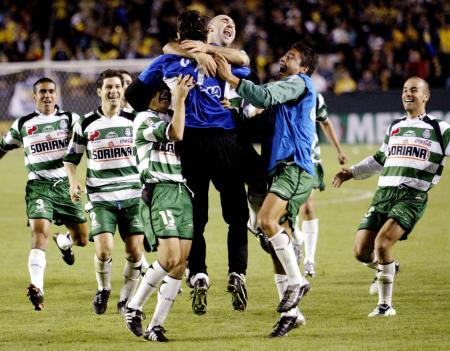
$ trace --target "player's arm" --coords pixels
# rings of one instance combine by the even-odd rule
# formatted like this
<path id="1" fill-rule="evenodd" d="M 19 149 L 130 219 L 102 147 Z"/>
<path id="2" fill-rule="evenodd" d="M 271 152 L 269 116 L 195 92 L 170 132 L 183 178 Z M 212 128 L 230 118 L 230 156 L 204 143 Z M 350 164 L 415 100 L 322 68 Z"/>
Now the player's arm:
<path id="1" fill-rule="evenodd" d="M 326 120 L 320 122 L 320 125 L 325 135 L 329 141 L 333 145 L 336 150 L 338 158 L 338 161 L 341 165 L 347 163 L 348 159 L 347 155 L 343 151 L 337 136 L 335 129 L 331 120 L 327 118 Z"/>
<path id="2" fill-rule="evenodd" d="M 233 48 L 226 47 L 208 44 L 200 41 L 194 40 L 183 40 L 180 45 L 180 48 L 185 50 L 190 53 L 204 53 L 213 55 L 218 54 L 223 55 L 227 61 L 231 64 L 241 66 L 248 66 L 250 63 L 250 59 L 244 51 Z"/>
<path id="3" fill-rule="evenodd" d="M 172 120 L 169 128 L 168 133 L 170 140 L 175 141 L 179 141 L 183 139 L 184 130 L 185 126 L 185 100 L 189 92 L 194 86 L 194 82 L 192 77 L 188 75 L 184 76 L 179 75 L 177 81 L 176 87 L 172 93 L 174 101 L 174 112 Z"/>
<path id="4" fill-rule="evenodd" d="M 14 122 L 11 126 L 8 132 L 2 140 L 1 138 L 0 145 L 0 159 L 3 158 L 6 153 L 14 149 L 16 149 L 22 147 L 23 143 L 22 141 L 22 137 L 18 128 L 20 118 L 14 121 Z"/>
<path id="5" fill-rule="evenodd" d="M 193 59 L 198 62 L 198 63 L 205 73 L 206 76 L 215 76 L 216 74 L 217 65 L 213 57 L 207 53 L 201 52 L 190 52 L 189 50 L 183 49 L 179 43 L 175 42 L 168 42 L 163 48 L 164 54 L 173 54 Z"/>
<path id="6" fill-rule="evenodd" d="M 81 184 L 78 180 L 76 174 L 76 168 L 81 160 L 83 154 L 86 149 L 87 143 L 87 139 L 83 136 L 81 124 L 81 120 L 79 120 L 74 126 L 73 134 L 68 146 L 68 148 L 63 158 L 63 162 L 65 170 L 68 176 L 70 187 L 70 196 L 72 201 L 75 202 L 80 201 L 83 188 Z"/>
<path id="7" fill-rule="evenodd" d="M 218 65 L 217 73 L 221 79 L 229 82 L 232 87 L 236 90 L 238 94 L 250 103 L 259 108 L 265 108 L 292 100 L 297 99 L 306 92 L 306 84 L 303 79 L 296 75 L 290 76 L 271 84 L 263 85 L 257 85 L 246 79 L 240 79 L 233 74 L 229 65 L 225 58 L 221 55 L 215 55 L 215 58 Z"/>

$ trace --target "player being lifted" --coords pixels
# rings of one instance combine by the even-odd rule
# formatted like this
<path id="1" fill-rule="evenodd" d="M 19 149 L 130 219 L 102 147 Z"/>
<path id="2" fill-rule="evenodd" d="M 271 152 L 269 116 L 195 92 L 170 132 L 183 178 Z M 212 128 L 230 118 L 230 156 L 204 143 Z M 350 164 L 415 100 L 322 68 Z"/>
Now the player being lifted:
<path id="1" fill-rule="evenodd" d="M 445 162 L 445 157 L 450 155 L 450 125 L 431 116 L 426 113 L 426 105 L 430 97 L 428 82 L 418 77 L 411 77 L 404 83 L 402 97 L 403 105 L 407 116 L 393 121 L 387 130 L 382 146 L 374 156 L 369 156 L 350 168 L 344 168 L 334 176 L 333 183 L 335 187 L 352 178 L 359 180 L 381 172 L 378 182 L 378 187 L 370 206 L 360 223 L 353 247 L 353 252 L 356 259 L 368 265 L 377 267 L 378 305 L 368 316 L 373 317 L 385 317 L 397 315 L 392 303 L 393 286 L 396 269 L 393 252 L 393 247 L 398 240 L 406 240 L 417 222 L 424 213 L 428 197 L 428 191 L 439 182 Z"/>
<path id="2" fill-rule="evenodd" d="M 184 137 L 185 109 L 184 102 L 190 90 L 194 85 L 192 78 L 179 76 L 173 93 L 174 107 L 173 118 L 169 112 L 171 94 L 168 87 L 163 83 L 155 92 L 150 102 L 149 110 L 138 114 L 135 121 L 134 132 L 141 181 L 144 186 L 140 211 L 146 237 L 153 250 L 158 252 L 158 259 L 149 267 L 134 296 L 127 304 L 124 315 L 126 327 L 137 336 L 144 335 L 144 340 L 164 342 L 169 340 L 164 336 L 165 330 L 162 325 L 166 319 L 181 286 L 181 282 L 186 266 L 186 261 L 190 250 L 193 233 L 192 207 L 190 191 L 186 186 L 186 181 L 181 172 L 181 164 L 178 150 L 179 142 Z M 159 284 L 158 300 L 152 319 L 144 333 L 142 332 L 143 306 Z"/>
<path id="3" fill-rule="evenodd" d="M 123 93 L 122 77 L 119 71 L 107 70 L 101 73 L 97 81 L 97 92 L 101 100 L 101 107 L 81 118 L 76 127 L 66 155 L 64 157 L 64 164 L 69 176 L 71 197 L 75 201 L 79 200 L 82 187 L 76 177 L 76 169 L 85 151 L 87 156 L 86 186 L 88 199 L 92 205 L 89 212 L 91 229 L 90 240 L 94 241 L 95 251 L 94 263 L 98 287 L 93 303 L 94 313 L 103 314 L 106 310 L 111 288 L 112 253 L 114 244 L 113 237 L 117 225 L 125 246 L 126 260 L 124 270 L 124 283 L 120 293 L 118 308 L 120 313 L 136 288 L 141 270 L 141 258 L 143 246 L 143 229 L 139 216 L 139 202 L 141 190 L 133 142 L 133 122 L 135 115 L 120 110 Z"/>
<path id="4" fill-rule="evenodd" d="M 80 202 L 72 203 L 69 194 L 69 183 L 62 159 L 72 134 L 73 127 L 79 118 L 77 114 L 61 110 L 56 104 L 57 98 L 57 90 L 56 83 L 51 79 L 44 77 L 35 82 L 33 86 L 33 99 L 36 105 L 36 111 L 26 116 L 20 117 L 14 122 L 6 136 L 0 141 L 0 159 L 9 151 L 20 147 L 24 148 L 25 163 L 28 174 L 28 181 L 26 189 L 26 200 L 28 221 L 31 229 L 31 250 L 29 256 L 28 265 L 31 281 L 26 293 L 36 310 L 42 310 L 44 303 L 44 274 L 46 266 L 46 251 L 50 234 L 52 221 L 65 224 L 70 231 L 66 234 L 56 234 L 54 239 L 62 253 L 64 261 L 71 266 L 74 262 L 74 256 L 71 243 L 84 247 L 87 243 L 87 225 Z"/>

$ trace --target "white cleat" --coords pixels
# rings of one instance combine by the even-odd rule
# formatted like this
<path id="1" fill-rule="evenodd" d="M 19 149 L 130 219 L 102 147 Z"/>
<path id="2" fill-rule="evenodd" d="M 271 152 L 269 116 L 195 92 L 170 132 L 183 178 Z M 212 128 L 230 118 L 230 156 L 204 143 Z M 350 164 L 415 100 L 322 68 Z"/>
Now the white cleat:
<path id="1" fill-rule="evenodd" d="M 381 305 L 377 305 L 377 306 L 372 312 L 368 314 L 368 317 L 387 317 L 394 316 L 396 315 L 396 311 L 393 306 L 390 306 L 386 304 L 379 304 Z"/>
<path id="2" fill-rule="evenodd" d="M 314 262 L 310 262 L 308 261 L 304 263 L 304 275 L 306 276 L 315 277 L 316 273 L 315 270 L 315 266 Z"/>

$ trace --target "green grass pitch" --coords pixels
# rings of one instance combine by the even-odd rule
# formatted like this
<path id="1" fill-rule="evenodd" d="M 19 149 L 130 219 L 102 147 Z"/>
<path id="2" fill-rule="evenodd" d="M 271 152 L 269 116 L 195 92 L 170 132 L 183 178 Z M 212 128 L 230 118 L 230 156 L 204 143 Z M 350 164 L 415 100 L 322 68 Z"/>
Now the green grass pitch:
<path id="1" fill-rule="evenodd" d="M 256 240 L 249 233 L 249 261 L 247 279 L 249 301 L 248 310 L 242 313 L 232 310 L 230 295 L 225 292 L 227 271 L 226 250 L 226 228 L 222 219 L 217 193 L 212 189 L 210 196 L 210 219 L 206 231 L 207 245 L 207 261 L 212 285 L 208 297 L 208 312 L 203 316 L 197 316 L 192 313 L 188 287 L 183 284 L 183 293 L 178 297 L 165 325 L 170 343 L 158 344 L 145 343 L 127 330 L 116 309 L 124 260 L 123 245 L 117 235 L 113 259 L 112 294 L 106 315 L 98 316 L 92 312 L 91 302 L 96 289 L 93 261 L 94 251 L 91 243 L 85 248 L 75 248 L 76 262 L 74 266 L 65 266 L 54 243 L 50 242 L 47 252 L 47 268 L 45 278 L 45 309 L 40 312 L 34 311 L 25 293 L 29 280 L 27 265 L 30 243 L 30 233 L 26 225 L 24 194 L 26 178 L 21 151 L 11 152 L 0 161 L 1 178 L 0 281 L 0 350 L 55 350 L 60 351 L 83 350 L 89 351 L 140 350 L 272 350 L 449 350 L 450 344 L 450 168 L 446 169 L 440 183 L 430 194 L 427 211 L 407 241 L 396 244 L 395 255 L 402 265 L 401 272 L 395 277 L 394 300 L 398 316 L 386 319 L 370 319 L 366 316 L 376 305 L 377 297 L 367 295 L 373 272 L 360 264 L 352 257 L 351 250 L 356 227 L 367 208 L 376 186 L 376 177 L 363 181 L 350 181 L 337 191 L 330 186 L 331 178 L 338 169 L 335 153 L 328 145 L 322 150 L 326 174 L 327 190 L 317 196 L 317 211 L 321 222 L 317 255 L 317 276 L 310 280 L 313 288 L 300 306 L 307 320 L 306 326 L 294 330 L 287 337 L 270 340 L 266 338 L 278 316 L 275 310 L 278 303 L 269 256 L 260 249 Z M 374 151 L 374 147 L 358 146 L 345 146 L 353 164 Z M 156 300 L 155 294 L 144 308 L 150 319 Z M 150 262 L 155 259 L 155 254 L 146 254 Z"/>

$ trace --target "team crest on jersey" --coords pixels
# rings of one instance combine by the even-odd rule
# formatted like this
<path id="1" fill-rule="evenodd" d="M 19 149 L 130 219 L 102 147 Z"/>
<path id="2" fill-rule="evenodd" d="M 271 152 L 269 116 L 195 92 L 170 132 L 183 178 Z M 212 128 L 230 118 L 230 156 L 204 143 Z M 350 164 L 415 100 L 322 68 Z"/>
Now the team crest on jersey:
<path id="1" fill-rule="evenodd" d="M 27 134 L 29 135 L 33 135 L 38 129 L 39 128 L 35 125 L 34 125 L 27 127 Z"/>
<path id="2" fill-rule="evenodd" d="M 106 140 L 107 139 L 111 139 L 119 137 L 117 136 L 119 135 L 115 132 L 113 131 L 109 132 L 105 135 Z"/>
<path id="3" fill-rule="evenodd" d="M 63 129 L 68 129 L 68 121 L 65 119 L 64 119 L 60 121 L 59 124 L 59 128 L 65 130 Z"/>
<path id="4" fill-rule="evenodd" d="M 129 137 L 133 134 L 132 133 L 130 128 L 126 128 L 124 134 L 125 132 L 125 136 Z"/>
<path id="5" fill-rule="evenodd" d="M 427 129 L 425 129 L 422 135 L 424 137 L 422 138 L 429 139 L 431 136 L 431 130 Z"/>
<path id="6" fill-rule="evenodd" d="M 393 136 L 394 136 L 400 133 L 400 128 L 395 128 L 397 129 L 392 130 L 390 135 Z"/>
<path id="7" fill-rule="evenodd" d="M 89 132 L 88 137 L 90 141 L 94 141 L 95 140 L 100 136 L 100 132 L 97 130 L 98 131 Z"/>

